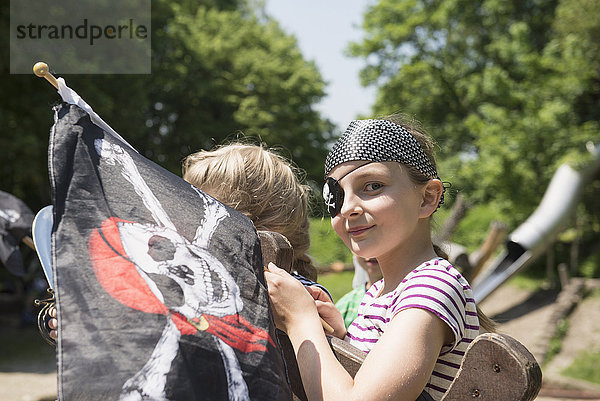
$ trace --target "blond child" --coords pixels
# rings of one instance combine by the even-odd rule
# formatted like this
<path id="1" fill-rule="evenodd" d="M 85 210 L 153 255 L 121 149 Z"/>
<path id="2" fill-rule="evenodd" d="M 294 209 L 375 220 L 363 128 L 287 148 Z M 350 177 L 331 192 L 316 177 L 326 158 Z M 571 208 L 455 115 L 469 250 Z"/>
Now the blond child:
<path id="1" fill-rule="evenodd" d="M 201 151 L 191 154 L 185 158 L 182 165 L 183 179 L 227 205 L 241 212 L 251 219 L 257 230 L 275 231 L 285 236 L 294 250 L 293 271 L 313 281 L 317 279 L 317 271 L 307 253 L 310 246 L 308 208 L 310 188 L 301 183 L 300 170 L 296 168 L 286 159 L 261 145 L 252 145 L 241 143 L 232 143 L 209 151 Z"/>

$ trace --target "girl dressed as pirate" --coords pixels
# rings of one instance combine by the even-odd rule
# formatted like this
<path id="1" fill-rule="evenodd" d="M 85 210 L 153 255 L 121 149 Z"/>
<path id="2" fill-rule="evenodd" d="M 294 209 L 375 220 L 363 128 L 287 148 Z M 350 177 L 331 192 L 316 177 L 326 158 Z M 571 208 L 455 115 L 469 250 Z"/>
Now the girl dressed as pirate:
<path id="1" fill-rule="evenodd" d="M 478 313 L 469 283 L 446 259 L 438 254 L 431 240 L 430 227 L 431 216 L 443 202 L 444 186 L 439 177 L 433 155 L 433 141 L 421 130 L 391 118 L 353 121 L 328 155 L 325 164 L 325 184 L 323 193 L 334 230 L 355 255 L 365 258 L 377 258 L 384 278 L 372 285 L 363 298 L 357 318 L 346 331 L 342 317 L 328 297 L 316 291 L 308 292 L 284 271 L 271 264 L 266 276 L 277 325 L 288 334 L 296 353 L 303 383 L 309 400 L 439 400 L 455 377 L 467 346 L 480 332 L 480 324 L 491 327 L 491 321 Z M 334 356 L 321 326 L 319 315 L 335 329 L 334 334 L 369 354 L 353 379 Z"/>

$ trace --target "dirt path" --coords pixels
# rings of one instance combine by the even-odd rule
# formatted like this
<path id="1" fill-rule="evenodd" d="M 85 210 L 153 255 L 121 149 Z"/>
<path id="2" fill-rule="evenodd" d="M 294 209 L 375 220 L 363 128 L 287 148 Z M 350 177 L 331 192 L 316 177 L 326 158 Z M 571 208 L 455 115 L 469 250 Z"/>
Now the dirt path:
<path id="1" fill-rule="evenodd" d="M 10 322 L 0 322 L 9 328 L 0 333 L 1 353 L 12 357 L 2 359 L 0 363 L 0 400 L 13 401 L 44 401 L 56 399 L 56 369 L 53 349 L 42 341 L 35 330 L 30 328 L 26 330 L 10 326 Z M 534 293 L 509 285 L 504 285 L 486 299 L 481 305 L 485 312 L 499 322 L 499 331 L 514 337 L 526 346 L 539 361 L 543 361 L 547 350 L 549 333 L 553 332 L 550 322 L 556 318 L 558 306 L 558 293 L 551 291 L 543 291 Z M 583 299 L 569 318 L 569 329 L 563 341 L 562 351 L 547 364 L 543 366 L 544 384 L 537 401 L 553 401 L 600 400 L 600 386 L 563 377 L 560 372 L 573 361 L 574 356 L 590 348 L 598 349 L 600 342 L 600 295 Z"/>
<path id="2" fill-rule="evenodd" d="M 555 291 L 539 291 L 535 293 L 505 284 L 480 304 L 484 312 L 495 319 L 499 324 L 498 330 L 513 337 L 526 346 L 542 366 L 543 378 L 543 386 L 536 401 L 555 401 L 600 400 L 600 386 L 566 377 L 561 374 L 562 370 L 571 364 L 577 355 L 591 349 L 600 349 L 600 296 L 587 297 L 579 303 L 577 297 L 582 293 L 575 283 L 571 287 L 560 294 Z M 554 334 L 557 321 L 566 316 L 568 323 L 568 331 L 562 341 L 561 351 L 545 364 L 546 355 L 550 345 L 550 341 Z M 588 290 L 600 287 L 598 281 L 586 281 L 586 286 Z M 568 315 L 571 307 L 576 308 Z"/>
<path id="3" fill-rule="evenodd" d="M 509 285 L 504 285 L 488 297 L 480 306 L 486 314 L 494 319 L 498 324 L 498 331 L 514 338 L 521 342 L 540 362 L 543 350 L 538 345 L 547 329 L 546 324 L 553 312 L 553 305 L 557 297 L 556 292 L 546 291 L 535 293 Z"/>
<path id="4" fill-rule="evenodd" d="M 600 399 L 600 386 L 591 384 L 587 382 L 565 377 L 560 373 L 573 363 L 573 358 L 590 350 L 598 350 L 600 342 L 600 295 L 583 299 L 582 301 L 569 317 L 568 322 L 569 328 L 562 342 L 562 348 L 560 353 L 555 357 L 545 366 L 544 371 L 545 379 L 548 384 L 547 389 L 551 390 L 554 388 L 560 389 L 566 393 L 572 389 L 580 390 L 580 394 L 588 394 L 591 398 L 587 399 Z M 600 359 L 597 363 L 598 369 L 600 369 Z"/>
<path id="5" fill-rule="evenodd" d="M 57 387 L 56 377 L 55 373 L 38 374 L 32 373 L 15 372 L 11 373 L 2 372 L 0 375 L 0 399 L 10 401 L 55 401 L 57 397 L 56 385 Z"/>

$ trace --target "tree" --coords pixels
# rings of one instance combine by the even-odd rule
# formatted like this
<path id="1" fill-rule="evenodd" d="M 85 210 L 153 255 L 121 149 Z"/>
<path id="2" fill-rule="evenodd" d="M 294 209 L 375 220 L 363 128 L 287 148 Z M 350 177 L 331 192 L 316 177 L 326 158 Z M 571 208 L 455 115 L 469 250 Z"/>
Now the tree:
<path id="1" fill-rule="evenodd" d="M 159 99 L 152 126 L 159 125 L 162 135 L 159 139 L 169 140 L 174 154 L 184 155 L 201 147 L 209 147 L 240 130 L 246 134 L 259 137 L 267 143 L 285 147 L 297 163 L 307 170 L 311 178 L 318 179 L 322 174 L 321 166 L 325 156 L 326 144 L 330 140 L 333 125 L 319 115 L 314 106 L 325 94 L 323 81 L 314 64 L 304 60 L 293 37 L 286 35 L 273 20 L 260 21 L 253 13 L 246 14 L 237 10 L 221 10 L 199 6 L 193 15 L 175 5 L 173 18 L 168 25 L 168 31 L 159 31 L 157 35 L 165 35 L 165 53 L 158 68 L 165 75 L 154 86 L 154 95 Z M 159 142 L 152 150 L 156 153 L 162 152 Z"/>
<path id="2" fill-rule="evenodd" d="M 592 0 L 529 0 L 517 1 L 491 0 L 480 2 L 464 0 L 427 1 L 421 0 L 381 0 L 367 10 L 363 21 L 364 39 L 350 46 L 350 54 L 368 60 L 361 74 L 363 84 L 377 86 L 378 94 L 373 114 L 386 114 L 399 110 L 414 115 L 428 125 L 441 147 L 441 172 L 452 172 L 449 178 L 473 204 L 493 203 L 501 209 L 503 219 L 513 228 L 527 217 L 537 205 L 555 169 L 569 155 L 583 155 L 586 141 L 600 139 L 599 74 L 598 29 L 600 25 L 600 6 Z"/>
<path id="3" fill-rule="evenodd" d="M 260 139 L 270 145 L 286 149 L 298 165 L 308 170 L 308 178 L 321 181 L 322 165 L 334 127 L 315 110 L 315 105 L 325 94 L 325 84 L 315 65 L 303 58 L 293 37 L 284 33 L 275 21 L 260 15 L 260 11 L 243 0 L 227 0 L 181 1 L 157 0 L 152 2 L 152 75 L 64 75 L 57 71 L 103 118 L 141 153 L 179 175 L 181 159 L 190 152 L 211 147 L 242 132 Z M 53 122 L 49 107 L 60 99 L 46 82 L 31 75 L 10 75 L 8 63 L 0 65 L 2 99 L 0 103 L 0 147 L 3 161 L 0 165 L 0 188 L 21 198 L 35 211 L 50 203 L 46 156 L 49 130 Z M 2 35 L 0 50 L 5 60 L 9 60 L 9 3 L 4 1 L 0 7 L 0 24 Z"/>

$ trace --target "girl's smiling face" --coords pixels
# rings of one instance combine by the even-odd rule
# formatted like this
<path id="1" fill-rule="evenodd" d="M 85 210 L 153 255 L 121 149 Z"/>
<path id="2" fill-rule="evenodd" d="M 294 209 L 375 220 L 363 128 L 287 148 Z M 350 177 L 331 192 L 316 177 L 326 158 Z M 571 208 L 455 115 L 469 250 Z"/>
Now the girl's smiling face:
<path id="1" fill-rule="evenodd" d="M 423 187 L 412 182 L 403 166 L 396 162 L 378 162 L 366 164 L 362 161 L 351 161 L 336 166 L 331 172 L 329 176 L 335 179 L 340 179 L 339 184 L 345 193 L 340 211 L 332 220 L 332 227 L 351 251 L 357 255 L 366 258 L 382 256 L 411 243 L 416 232 L 419 220 L 422 216 Z"/>

